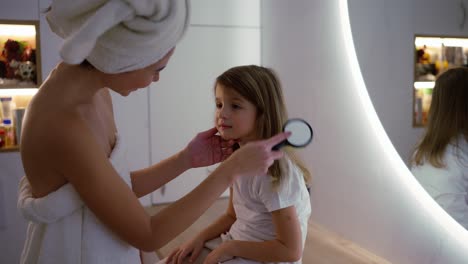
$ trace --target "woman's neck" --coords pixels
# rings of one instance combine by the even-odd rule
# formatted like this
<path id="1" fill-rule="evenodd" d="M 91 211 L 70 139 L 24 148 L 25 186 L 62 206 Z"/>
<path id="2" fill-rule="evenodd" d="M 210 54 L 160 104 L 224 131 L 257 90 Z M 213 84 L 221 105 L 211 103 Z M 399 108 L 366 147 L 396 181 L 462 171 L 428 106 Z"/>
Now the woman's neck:
<path id="1" fill-rule="evenodd" d="M 57 98 L 59 102 L 69 106 L 77 106 L 85 104 L 92 104 L 97 93 L 104 88 L 100 73 L 96 70 L 88 69 L 78 65 L 68 65 L 64 63 L 60 63 L 51 73 L 44 84 L 44 88 L 48 90 L 49 96 Z"/>

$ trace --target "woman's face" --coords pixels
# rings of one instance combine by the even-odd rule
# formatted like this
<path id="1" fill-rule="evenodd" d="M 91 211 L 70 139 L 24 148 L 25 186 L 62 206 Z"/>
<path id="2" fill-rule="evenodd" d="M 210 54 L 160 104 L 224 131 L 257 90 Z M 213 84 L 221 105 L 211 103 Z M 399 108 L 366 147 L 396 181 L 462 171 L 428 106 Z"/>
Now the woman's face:
<path id="1" fill-rule="evenodd" d="M 256 139 L 256 133 L 255 128 L 257 111 L 255 105 L 254 105 L 232 89 L 224 87 L 223 85 L 217 84 L 215 90 L 215 101 L 216 105 L 215 122 L 217 128 L 222 138 L 227 140 L 232 139 L 236 139 L 243 143 Z"/>
<path id="2" fill-rule="evenodd" d="M 159 81 L 160 76 L 160 72 L 165 68 L 168 62 L 174 51 L 174 47 L 159 61 L 151 65 L 144 68 L 128 72 L 121 73 L 117 74 L 109 75 L 106 82 L 106 86 L 123 96 L 129 95 L 130 93 L 139 89 L 148 87 L 151 83 Z"/>

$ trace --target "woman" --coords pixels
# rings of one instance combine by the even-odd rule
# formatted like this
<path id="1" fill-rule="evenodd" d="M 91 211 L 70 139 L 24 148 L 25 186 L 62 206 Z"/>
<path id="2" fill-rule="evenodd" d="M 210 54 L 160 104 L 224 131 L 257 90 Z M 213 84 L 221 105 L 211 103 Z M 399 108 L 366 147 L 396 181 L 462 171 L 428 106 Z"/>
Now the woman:
<path id="1" fill-rule="evenodd" d="M 152 251 L 163 246 L 194 222 L 227 188 L 238 177 L 265 173 L 274 160 L 282 158 L 282 152 L 271 151 L 272 147 L 286 138 L 290 134 L 283 133 L 266 140 L 250 143 L 229 157 L 233 141 L 226 142 L 217 137 L 215 127 L 199 134 L 183 150 L 153 166 L 129 173 L 125 160 L 123 143 L 116 130 L 109 89 L 125 96 L 158 80 L 160 72 L 168 63 L 176 45 L 188 26 L 189 1 L 93 1 L 61 1 L 54 1 L 46 16 L 52 30 L 65 40 L 60 52 L 63 60 L 51 73 L 31 102 L 24 119 L 21 147 L 21 154 L 26 175 L 21 181 L 18 205 L 22 213 L 30 221 L 21 263 L 141 263 L 140 251 Z M 149 216 L 137 199 L 155 190 L 190 168 L 210 165 L 225 159 L 225 161 L 191 192 L 156 215 Z"/>

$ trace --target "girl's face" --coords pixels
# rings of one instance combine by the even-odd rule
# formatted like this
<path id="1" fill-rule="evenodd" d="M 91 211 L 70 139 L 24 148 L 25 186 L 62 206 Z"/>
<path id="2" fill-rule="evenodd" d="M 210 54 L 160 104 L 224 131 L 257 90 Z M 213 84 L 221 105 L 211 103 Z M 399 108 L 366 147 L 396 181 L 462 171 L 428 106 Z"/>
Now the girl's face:
<path id="1" fill-rule="evenodd" d="M 107 82 L 106 86 L 109 87 L 116 92 L 124 96 L 128 95 L 132 92 L 137 90 L 140 88 L 144 88 L 148 86 L 153 82 L 157 82 L 159 79 L 160 72 L 165 68 L 168 62 L 174 51 L 174 49 L 172 49 L 159 61 L 151 65 L 144 68 L 129 72 L 119 73 L 121 74 L 115 74 L 109 78 L 107 78 Z"/>
<path id="2" fill-rule="evenodd" d="M 217 84 L 215 90 L 215 96 L 216 108 L 215 119 L 216 127 L 222 138 L 227 140 L 236 139 L 243 143 L 256 139 L 256 135 L 255 130 L 257 110 L 255 106 L 232 89 L 224 87 L 223 85 Z"/>

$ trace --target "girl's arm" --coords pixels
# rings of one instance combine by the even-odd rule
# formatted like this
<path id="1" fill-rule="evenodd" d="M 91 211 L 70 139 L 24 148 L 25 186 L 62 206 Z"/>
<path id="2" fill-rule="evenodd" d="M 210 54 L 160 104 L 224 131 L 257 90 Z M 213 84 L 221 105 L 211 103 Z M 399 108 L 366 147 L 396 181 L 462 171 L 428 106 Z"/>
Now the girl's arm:
<path id="1" fill-rule="evenodd" d="M 213 239 L 217 237 L 221 234 L 227 232 L 236 220 L 236 216 L 233 205 L 232 201 L 232 197 L 233 193 L 232 187 L 230 187 L 230 193 L 228 207 L 225 213 L 210 225 L 198 234 L 197 236 L 206 241 Z"/>
<path id="2" fill-rule="evenodd" d="M 185 258 L 190 256 L 190 262 L 195 262 L 202 249 L 205 242 L 209 240 L 213 239 L 228 231 L 236 219 L 236 215 L 233 207 L 232 200 L 232 188 L 231 186 L 228 207 L 225 213 L 221 216 L 192 239 L 172 251 L 168 256 L 166 263 L 172 263 L 172 260 L 178 260 L 181 264 Z"/>
<path id="3" fill-rule="evenodd" d="M 280 209 L 272 212 L 273 223 L 275 227 L 276 235 L 276 239 L 262 242 L 257 242 L 233 240 L 225 242 L 208 256 L 205 263 L 216 263 L 223 256 L 235 256 L 261 262 L 291 262 L 298 261 L 302 256 L 302 238 L 300 225 L 294 205 L 286 208 Z"/>

